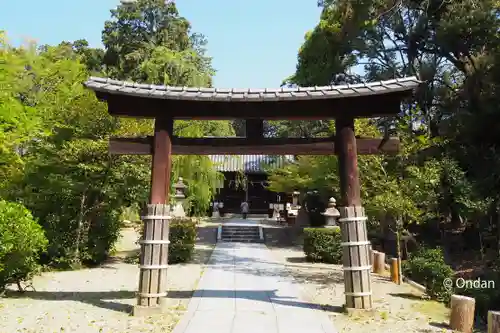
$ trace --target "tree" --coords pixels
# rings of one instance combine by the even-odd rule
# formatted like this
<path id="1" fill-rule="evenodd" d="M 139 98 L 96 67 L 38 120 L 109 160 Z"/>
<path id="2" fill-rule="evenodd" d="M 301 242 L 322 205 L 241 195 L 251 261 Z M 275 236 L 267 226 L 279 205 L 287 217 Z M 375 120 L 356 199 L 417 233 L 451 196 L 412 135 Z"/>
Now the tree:
<path id="1" fill-rule="evenodd" d="M 25 145 L 38 136 L 43 135 L 41 127 L 41 115 L 39 110 L 34 107 L 32 97 L 37 89 L 32 79 L 33 73 L 33 68 L 39 69 L 42 64 L 38 60 L 34 46 L 29 44 L 26 48 L 16 49 L 8 44 L 5 33 L 0 32 L 0 85 L 3 89 L 0 89 L 0 180 L 0 196 L 5 194 L 4 192 L 9 185 L 8 180 L 15 179 L 22 175 L 23 161 L 20 154 L 24 151 Z"/>
<path id="2" fill-rule="evenodd" d="M 64 265 L 83 262 L 99 262 L 105 259 L 118 235 L 120 221 L 116 218 L 125 202 L 144 200 L 149 178 L 143 162 L 126 164 L 127 158 L 110 157 L 107 151 L 107 140 L 112 133 L 122 130 L 120 122 L 108 115 L 104 105 L 98 101 L 92 93 L 84 88 L 82 82 L 89 76 L 86 67 L 80 63 L 80 57 L 73 48 L 64 43 L 56 47 L 45 46 L 37 53 L 32 54 L 34 65 L 20 69 L 19 74 L 28 74 L 26 88 L 22 90 L 22 98 L 14 95 L 13 100 L 37 110 L 39 131 L 29 133 L 30 140 L 24 140 L 21 155 L 18 147 L 10 147 L 10 153 L 22 161 L 24 168 L 17 177 L 5 184 L 5 196 L 23 202 L 40 222 L 49 240 L 49 245 L 44 260 L 52 264 L 57 263 Z M 26 50 L 8 49 L 9 56 L 26 56 Z"/>
<path id="3" fill-rule="evenodd" d="M 121 4 L 115 9 L 111 11 L 112 19 L 105 22 L 102 39 L 106 49 L 104 61 L 108 69 L 108 75 L 121 79 L 160 84 L 187 86 L 210 86 L 212 76 L 214 72 L 211 66 L 211 59 L 204 55 L 205 38 L 200 34 L 191 34 L 189 21 L 179 15 L 175 3 L 170 1 L 154 0 L 139 0 L 129 4 Z"/>

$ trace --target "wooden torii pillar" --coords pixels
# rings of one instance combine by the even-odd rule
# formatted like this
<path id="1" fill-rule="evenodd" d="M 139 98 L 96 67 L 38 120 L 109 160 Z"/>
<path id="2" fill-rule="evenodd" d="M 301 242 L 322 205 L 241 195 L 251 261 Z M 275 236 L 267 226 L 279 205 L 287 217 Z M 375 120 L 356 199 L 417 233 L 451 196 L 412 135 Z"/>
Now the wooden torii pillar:
<path id="1" fill-rule="evenodd" d="M 170 186 L 172 145 L 171 140 L 173 132 L 173 118 L 167 118 L 159 117 L 155 119 L 155 123 L 152 152 L 151 182 L 150 203 L 142 216 L 143 224 L 143 236 L 140 241 L 141 247 L 139 267 L 140 271 L 137 304 L 134 308 L 134 316 L 148 316 L 155 313 L 161 313 L 166 305 L 164 301 L 167 294 L 167 278 L 170 210 L 169 199 Z"/>
<path id="2" fill-rule="evenodd" d="M 155 121 L 154 142 L 151 175 L 151 185 L 150 204 L 163 204 L 168 203 L 169 199 L 171 165 L 172 146 L 171 139 L 173 133 L 173 119 L 165 118 L 167 119 L 157 118 Z"/>
<path id="3" fill-rule="evenodd" d="M 336 118 L 336 153 L 338 157 L 340 188 L 341 195 L 339 208 L 340 216 L 339 221 L 341 232 L 343 255 L 343 264 L 346 305 L 347 309 L 363 309 L 368 310 L 372 308 L 371 271 L 370 259 L 370 243 L 367 232 L 365 211 L 361 204 L 360 185 L 357 156 L 356 139 L 354 129 L 354 118 Z"/>

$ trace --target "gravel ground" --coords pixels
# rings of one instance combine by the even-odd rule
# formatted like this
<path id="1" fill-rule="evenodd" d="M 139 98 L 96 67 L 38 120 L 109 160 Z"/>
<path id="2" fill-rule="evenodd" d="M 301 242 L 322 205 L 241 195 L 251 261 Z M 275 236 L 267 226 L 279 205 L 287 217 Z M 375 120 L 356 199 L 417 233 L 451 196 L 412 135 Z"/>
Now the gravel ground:
<path id="1" fill-rule="evenodd" d="M 303 253 L 300 248 L 280 247 L 272 247 L 276 259 L 284 263 L 287 267 L 290 273 L 301 286 L 308 301 L 323 305 L 324 310 L 328 312 L 340 333 L 345 332 L 368 333 L 399 332 L 411 333 L 449 332 L 453 332 L 446 328 L 449 313 L 445 306 L 438 302 L 423 300 L 422 294 L 414 288 L 406 284 L 398 285 L 390 282 L 388 277 L 372 275 L 372 283 L 373 301 L 375 310 L 373 314 L 355 314 L 347 315 L 343 313 L 342 307 L 345 302 L 344 294 L 343 273 L 341 267 L 337 265 L 313 264 L 305 262 Z"/>
<path id="2" fill-rule="evenodd" d="M 123 230 L 115 258 L 108 263 L 97 268 L 85 269 L 75 271 L 53 272 L 46 273 L 34 279 L 33 284 L 36 291 L 29 291 L 22 294 L 10 290 L 5 298 L 0 299 L 0 333 L 27 332 L 45 333 L 66 332 L 104 333 L 119 332 L 170 332 L 188 305 L 190 293 L 196 286 L 203 269 L 203 264 L 208 261 L 216 238 L 212 228 L 199 228 L 199 238 L 194 263 L 179 265 L 171 265 L 168 272 L 168 285 L 170 291 L 181 291 L 168 299 L 169 311 L 162 315 L 143 318 L 130 317 L 130 312 L 136 301 L 135 292 L 137 288 L 139 270 L 136 264 L 128 263 L 124 259 L 135 255 L 139 249 L 136 244 L 137 234 L 132 227 Z"/>

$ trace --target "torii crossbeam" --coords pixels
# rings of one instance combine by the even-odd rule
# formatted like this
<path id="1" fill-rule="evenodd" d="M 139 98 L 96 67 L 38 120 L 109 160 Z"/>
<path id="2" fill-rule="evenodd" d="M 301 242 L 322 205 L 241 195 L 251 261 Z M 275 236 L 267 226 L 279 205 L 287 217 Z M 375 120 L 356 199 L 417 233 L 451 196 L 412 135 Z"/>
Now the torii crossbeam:
<path id="1" fill-rule="evenodd" d="M 168 218 L 165 214 L 164 204 L 168 202 L 168 190 L 170 186 L 171 154 L 268 154 L 317 155 L 334 154 L 338 155 L 341 197 L 339 210 L 342 239 L 346 304 L 347 308 L 370 309 L 372 305 L 369 253 L 370 244 L 367 237 L 365 216 L 361 201 L 357 159 L 357 154 L 396 153 L 399 145 L 398 139 L 376 139 L 356 138 L 354 131 L 354 118 L 394 116 L 400 112 L 401 100 L 411 95 L 420 82 L 414 77 L 354 85 L 266 89 L 230 89 L 173 87 L 133 83 L 93 77 L 84 84 L 95 92 L 97 97 L 106 102 L 110 115 L 155 119 L 154 136 L 145 138 L 115 138 L 110 141 L 110 152 L 116 154 L 153 154 L 150 209 L 154 214 L 144 217 L 146 239 L 142 240 L 138 305 L 134 309 L 135 314 L 161 310 L 162 299 L 166 296 L 165 280 L 167 265 L 161 260 L 168 255 Z M 173 136 L 173 119 L 247 119 L 247 138 L 179 138 Z M 293 138 L 267 139 L 263 137 L 263 120 L 304 120 L 335 119 L 336 133 L 335 138 Z"/>
<path id="2" fill-rule="evenodd" d="M 244 137 L 224 138 L 204 137 L 206 138 L 182 138 L 173 136 L 172 139 L 172 155 L 179 155 L 290 155 L 331 155 L 335 150 L 335 138 L 293 138 L 263 139 L 257 140 Z M 154 150 L 154 137 L 151 136 L 143 138 L 116 138 L 110 139 L 109 152 L 116 155 L 152 155 Z M 356 138 L 358 155 L 386 154 L 396 154 L 399 150 L 399 140 L 396 138 L 390 138 L 384 142 L 383 139 Z"/>

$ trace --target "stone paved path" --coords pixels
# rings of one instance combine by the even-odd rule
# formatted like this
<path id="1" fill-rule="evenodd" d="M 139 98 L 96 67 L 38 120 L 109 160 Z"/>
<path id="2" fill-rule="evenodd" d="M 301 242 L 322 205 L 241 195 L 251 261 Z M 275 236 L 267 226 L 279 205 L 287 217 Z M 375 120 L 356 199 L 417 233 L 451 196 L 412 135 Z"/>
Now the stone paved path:
<path id="1" fill-rule="evenodd" d="M 321 333 L 338 333 L 326 313 L 319 310 L 317 305 L 305 302 L 300 296 L 300 290 L 286 272 L 284 266 L 273 261 L 271 252 L 264 244 L 232 243 L 218 243 L 190 303 L 187 312 L 172 333 L 292 333 L 296 332 Z"/>

